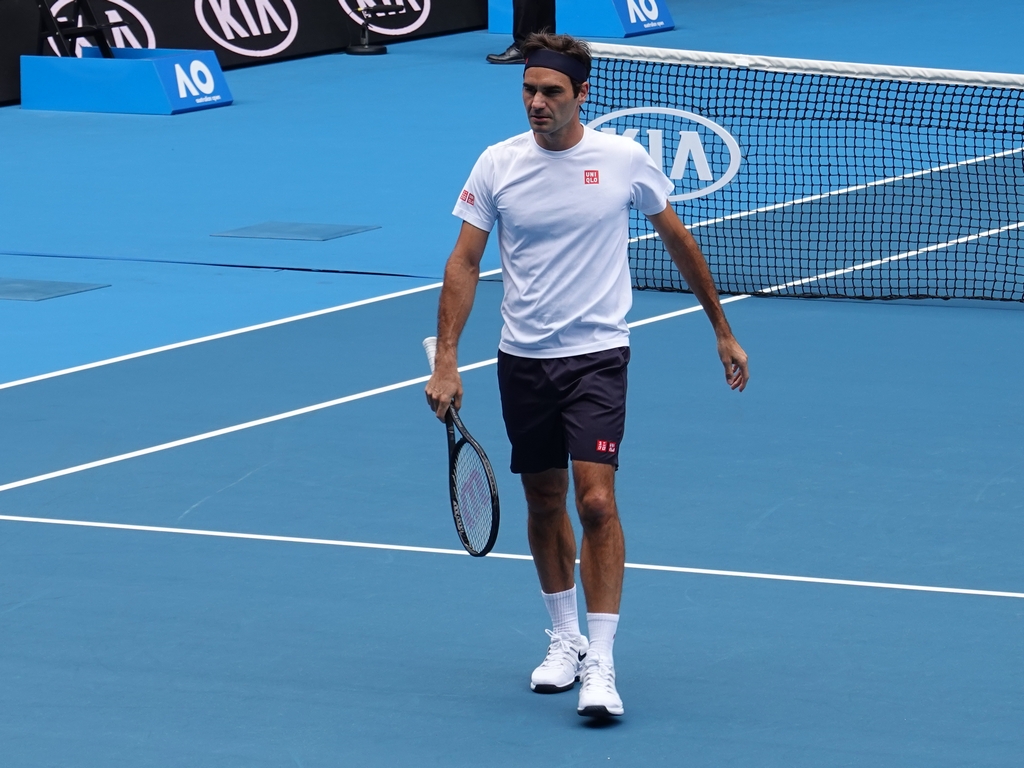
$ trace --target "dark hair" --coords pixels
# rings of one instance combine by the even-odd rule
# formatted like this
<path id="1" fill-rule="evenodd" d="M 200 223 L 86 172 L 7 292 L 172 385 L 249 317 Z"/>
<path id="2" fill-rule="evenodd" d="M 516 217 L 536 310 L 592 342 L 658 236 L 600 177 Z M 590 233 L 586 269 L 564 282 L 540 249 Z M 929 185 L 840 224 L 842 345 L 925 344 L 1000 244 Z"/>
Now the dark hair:
<path id="1" fill-rule="evenodd" d="M 588 72 L 591 68 L 592 58 L 588 42 L 567 35 L 544 32 L 530 34 L 520 47 L 525 57 L 529 58 L 530 54 L 542 49 L 545 49 L 564 54 L 575 59 L 584 65 Z M 582 83 L 570 78 L 574 96 L 579 96 Z"/>

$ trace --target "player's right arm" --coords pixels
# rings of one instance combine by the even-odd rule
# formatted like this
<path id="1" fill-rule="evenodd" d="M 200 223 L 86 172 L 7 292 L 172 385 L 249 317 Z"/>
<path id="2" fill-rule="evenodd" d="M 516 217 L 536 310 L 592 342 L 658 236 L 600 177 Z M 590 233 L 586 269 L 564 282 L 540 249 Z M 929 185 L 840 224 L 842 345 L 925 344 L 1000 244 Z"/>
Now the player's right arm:
<path id="1" fill-rule="evenodd" d="M 427 384 L 425 390 L 428 403 L 439 419 L 443 420 L 450 402 L 460 409 L 463 390 L 458 368 L 457 353 L 458 342 L 473 305 L 477 284 L 479 280 L 479 267 L 487 241 L 489 233 L 464 221 L 455 246 L 446 264 L 439 304 L 436 358 L 434 372 Z"/>

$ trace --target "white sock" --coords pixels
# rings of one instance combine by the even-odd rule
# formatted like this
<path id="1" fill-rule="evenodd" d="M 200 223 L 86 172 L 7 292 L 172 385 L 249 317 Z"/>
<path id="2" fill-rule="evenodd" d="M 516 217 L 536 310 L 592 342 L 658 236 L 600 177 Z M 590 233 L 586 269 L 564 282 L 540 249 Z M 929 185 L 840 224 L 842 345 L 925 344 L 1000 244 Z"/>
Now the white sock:
<path id="1" fill-rule="evenodd" d="M 579 625 L 577 604 L 576 589 L 575 584 L 571 589 L 556 593 L 546 593 L 542 591 L 542 596 L 552 621 L 553 630 L 556 634 L 576 637 L 581 634 Z"/>
<path id="2" fill-rule="evenodd" d="M 586 613 L 589 635 L 589 651 L 595 653 L 613 663 L 613 647 L 619 616 L 618 614 L 596 613 Z"/>

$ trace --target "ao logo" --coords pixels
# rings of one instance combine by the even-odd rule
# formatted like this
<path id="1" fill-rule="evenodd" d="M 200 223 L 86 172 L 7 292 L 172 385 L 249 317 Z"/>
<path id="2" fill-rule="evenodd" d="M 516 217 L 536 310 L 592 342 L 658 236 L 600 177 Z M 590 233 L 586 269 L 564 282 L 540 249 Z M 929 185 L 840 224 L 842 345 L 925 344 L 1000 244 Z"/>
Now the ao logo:
<path id="1" fill-rule="evenodd" d="M 156 48 L 156 39 L 152 26 L 141 12 L 124 0 L 103 0 L 92 5 L 100 17 L 96 20 L 102 22 L 103 15 L 109 23 L 125 23 L 126 25 L 111 28 L 110 32 L 115 48 Z M 61 13 L 73 0 L 59 0 L 50 7 L 54 17 L 63 22 L 72 21 Z M 92 44 L 80 37 L 76 43 L 76 56 L 81 57 L 83 48 Z M 57 47 L 50 37 L 48 42 L 54 53 L 58 53 Z M 84 26 L 84 21 L 80 15 L 76 21 L 79 27 Z"/>
<path id="2" fill-rule="evenodd" d="M 185 99 L 187 95 L 198 97 L 200 92 L 206 95 L 212 94 L 216 87 L 213 75 L 209 68 L 200 60 L 194 60 L 189 67 L 189 74 L 185 72 L 181 64 L 175 63 L 175 72 L 179 98 Z"/>
<path id="3" fill-rule="evenodd" d="M 369 25 L 370 30 L 385 35 L 397 36 L 411 33 L 419 28 L 427 21 L 431 8 L 431 0 L 338 0 L 346 14 L 361 26 L 364 18 L 358 9 L 362 7 L 368 11 L 371 18 Z"/>
<path id="4" fill-rule="evenodd" d="M 621 125 L 622 135 L 637 140 L 643 128 L 649 154 L 676 184 L 676 194 L 669 197 L 671 201 L 687 200 L 712 194 L 729 183 L 738 172 L 741 161 L 740 149 L 736 139 L 721 126 L 699 115 L 679 109 L 659 107 L 642 107 L 615 111 L 592 121 L 588 126 L 612 134 L 618 134 Z M 665 125 L 671 122 L 678 129 L 667 132 L 664 127 L 648 127 L 643 116 L 649 116 L 651 125 Z M 669 158 L 667 151 L 674 147 L 674 154 Z"/>
<path id="5" fill-rule="evenodd" d="M 209 37 L 228 50 L 244 56 L 255 57 L 266 57 L 275 55 L 287 49 L 295 39 L 299 28 L 298 14 L 292 0 L 195 0 L 195 11 L 198 21 Z"/>
<path id="6" fill-rule="evenodd" d="M 656 21 L 659 15 L 659 9 L 656 0 L 627 0 L 627 5 L 629 13 L 630 24 L 634 24 L 639 22 Z"/>

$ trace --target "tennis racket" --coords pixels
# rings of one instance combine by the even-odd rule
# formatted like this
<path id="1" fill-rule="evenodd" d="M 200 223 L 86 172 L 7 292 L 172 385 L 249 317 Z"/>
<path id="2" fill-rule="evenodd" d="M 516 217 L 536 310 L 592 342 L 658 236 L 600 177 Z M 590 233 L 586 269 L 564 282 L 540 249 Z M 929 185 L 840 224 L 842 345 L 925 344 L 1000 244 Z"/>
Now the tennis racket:
<path id="1" fill-rule="evenodd" d="M 445 421 L 448 437 L 449 459 L 449 486 L 452 511 L 457 532 L 465 549 L 473 556 L 482 557 L 492 550 L 497 537 L 499 526 L 499 503 L 497 487 L 492 467 L 483 449 L 465 427 L 453 403 L 446 412 Z M 436 348 L 436 337 L 428 337 L 422 342 L 432 372 L 434 368 Z"/>

